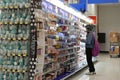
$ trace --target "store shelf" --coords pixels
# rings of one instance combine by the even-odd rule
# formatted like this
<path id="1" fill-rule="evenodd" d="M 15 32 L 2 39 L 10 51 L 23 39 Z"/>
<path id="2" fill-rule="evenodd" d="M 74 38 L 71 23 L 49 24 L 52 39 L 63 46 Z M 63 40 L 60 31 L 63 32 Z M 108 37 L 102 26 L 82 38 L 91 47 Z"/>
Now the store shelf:
<path id="1" fill-rule="evenodd" d="M 45 65 L 55 62 L 54 60 L 49 62 L 48 62 L 43 65 Z"/>
<path id="2" fill-rule="evenodd" d="M 84 64 L 81 66 L 77 66 L 77 68 L 76 69 L 62 74 L 55 79 L 56 80 L 64 80 L 68 78 L 73 75 L 79 71 L 85 69 L 83 68 L 87 67 L 87 63 L 85 64 Z M 98 61 L 95 59 L 93 59 L 94 64 L 96 62 Z"/>
<path id="3" fill-rule="evenodd" d="M 53 69 L 49 70 L 43 73 L 42 75 L 45 75 L 52 72 L 58 70 L 56 69 Z"/>

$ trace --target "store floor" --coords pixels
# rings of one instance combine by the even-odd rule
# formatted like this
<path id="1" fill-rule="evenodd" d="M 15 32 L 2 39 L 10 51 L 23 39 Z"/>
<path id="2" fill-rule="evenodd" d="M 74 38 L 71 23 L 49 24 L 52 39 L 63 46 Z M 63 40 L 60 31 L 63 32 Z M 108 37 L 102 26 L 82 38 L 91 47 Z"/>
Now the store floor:
<path id="1" fill-rule="evenodd" d="M 93 75 L 89 76 L 84 74 L 89 71 L 87 70 L 89 69 L 86 69 L 81 72 L 81 71 L 77 73 L 66 80 L 120 80 L 120 58 L 109 58 L 111 57 L 107 54 L 100 54 L 99 58 L 98 56 L 98 61 L 95 65 L 96 69 L 96 73 L 98 74 L 95 75 Z"/>

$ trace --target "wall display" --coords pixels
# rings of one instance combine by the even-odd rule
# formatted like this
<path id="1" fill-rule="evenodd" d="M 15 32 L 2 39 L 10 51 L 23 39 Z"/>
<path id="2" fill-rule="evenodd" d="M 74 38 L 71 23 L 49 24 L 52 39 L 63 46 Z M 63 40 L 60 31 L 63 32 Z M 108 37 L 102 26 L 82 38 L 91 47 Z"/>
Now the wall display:
<path id="1" fill-rule="evenodd" d="M 0 58 L 2 62 L 0 64 L 0 79 L 3 80 L 29 80 L 29 75 L 28 77 L 29 71 L 29 53 L 29 48 L 30 25 L 30 2 L 29 4 L 28 0 L 20 1 L 16 2 L 8 0 L 2 0 L 0 4 L 1 11 L 0 20 L 0 25 L 1 23 L 0 30 L 1 30 L 0 33 L 1 37 L 0 38 L 0 49 L 1 53 L 0 54 Z"/>
<path id="2" fill-rule="evenodd" d="M 0 54 L 0 58 L 2 61 L 0 65 L 0 79 L 3 80 L 33 80 L 34 78 L 34 71 L 36 67 L 36 63 L 35 65 L 36 59 L 37 48 L 36 45 L 37 35 L 37 31 L 35 23 L 34 13 L 34 9 L 38 7 L 40 8 L 39 4 L 40 3 L 36 0 L 35 1 L 31 0 L 32 1 L 26 0 L 17 1 L 15 0 L 14 1 L 8 0 L 4 0 L 0 1 L 1 14 L 0 15 L 0 35 L 1 35 L 0 40 L 0 49 L 1 53 Z M 38 3 L 36 3 L 37 1 Z"/>

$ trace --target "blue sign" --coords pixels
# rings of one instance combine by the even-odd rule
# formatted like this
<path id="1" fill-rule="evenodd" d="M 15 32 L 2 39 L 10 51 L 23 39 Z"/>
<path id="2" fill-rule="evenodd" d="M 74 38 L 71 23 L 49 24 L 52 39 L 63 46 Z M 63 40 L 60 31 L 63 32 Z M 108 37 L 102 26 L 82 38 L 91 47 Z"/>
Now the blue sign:
<path id="1" fill-rule="evenodd" d="M 77 10 L 79 11 L 83 10 L 86 11 L 87 9 L 87 0 L 80 0 L 79 3 L 80 4 L 70 4 L 70 6 L 71 6 Z"/>
<path id="2" fill-rule="evenodd" d="M 79 11 L 84 10 L 86 11 L 87 9 L 87 4 L 96 4 L 109 3 L 119 3 L 119 0 L 80 0 L 78 4 L 70 4 L 71 6 Z"/>
<path id="3" fill-rule="evenodd" d="M 120 1 L 118 0 L 88 0 L 88 4 L 96 4 L 109 3 L 118 3 Z"/>

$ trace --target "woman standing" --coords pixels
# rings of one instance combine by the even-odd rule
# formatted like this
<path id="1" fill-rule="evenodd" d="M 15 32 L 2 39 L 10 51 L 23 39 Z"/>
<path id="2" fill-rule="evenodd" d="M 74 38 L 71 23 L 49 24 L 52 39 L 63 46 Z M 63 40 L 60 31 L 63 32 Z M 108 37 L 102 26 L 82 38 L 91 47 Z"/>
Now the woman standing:
<path id="1" fill-rule="evenodd" d="M 85 74 L 88 75 L 92 75 L 96 74 L 94 65 L 92 61 L 92 50 L 94 46 L 94 38 L 92 30 L 92 26 L 90 25 L 88 25 L 86 26 L 87 32 L 86 40 L 81 40 L 81 41 L 86 43 L 86 59 L 88 64 L 89 70 L 89 72 Z"/>

